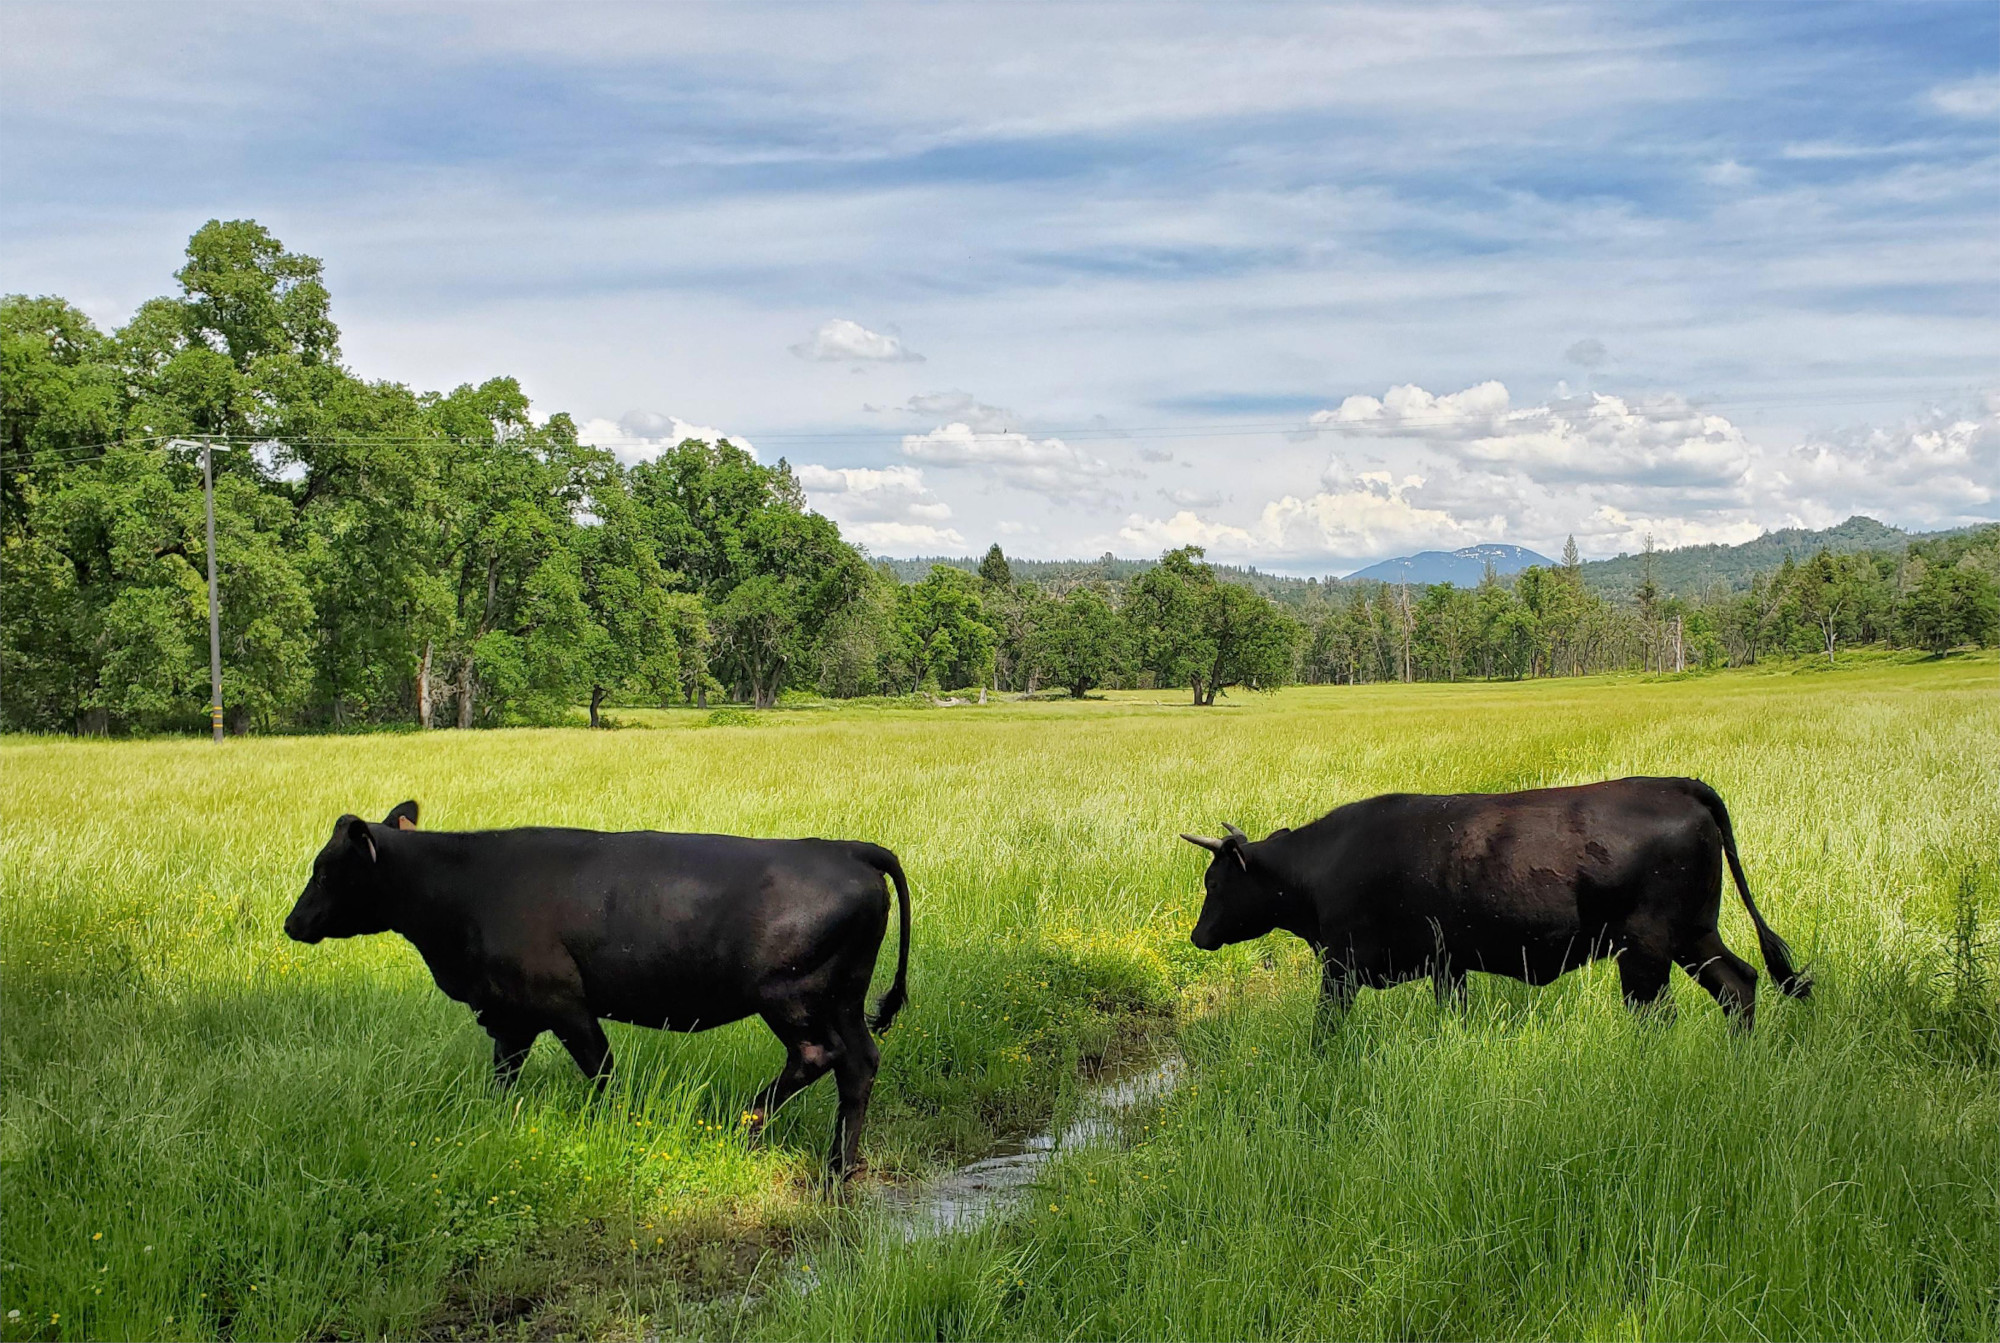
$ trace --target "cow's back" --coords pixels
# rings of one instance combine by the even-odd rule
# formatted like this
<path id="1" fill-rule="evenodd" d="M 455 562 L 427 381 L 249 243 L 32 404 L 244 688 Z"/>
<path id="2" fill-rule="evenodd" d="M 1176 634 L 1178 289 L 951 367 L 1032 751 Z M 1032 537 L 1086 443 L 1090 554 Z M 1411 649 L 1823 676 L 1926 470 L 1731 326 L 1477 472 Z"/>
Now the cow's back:
<path id="1" fill-rule="evenodd" d="M 613 833 L 539 827 L 485 832 L 412 832 L 393 838 L 387 858 L 407 861 L 436 917 L 462 924 L 469 950 L 481 964 L 473 978 L 507 996 L 539 994 L 538 979 L 573 972 L 593 1013 L 613 1020 L 686 1029 L 719 1024 L 759 1012 L 776 984 L 812 969 L 811 959 L 875 930 L 870 950 L 880 942 L 889 904 L 879 873 L 853 858 L 853 846 L 838 841 L 753 839 L 731 836 L 640 831 Z"/>
<path id="2" fill-rule="evenodd" d="M 1719 892 L 1720 836 L 1691 779 L 1631 778 L 1596 784 L 1498 794 L 1389 794 L 1344 806 L 1288 838 L 1320 876 L 1315 892 L 1330 942 L 1353 939 L 1402 965 L 1433 955 L 1442 945 L 1459 963 L 1542 979 L 1571 963 L 1578 948 L 1623 925 L 1661 885 L 1706 889 L 1711 909 Z"/>

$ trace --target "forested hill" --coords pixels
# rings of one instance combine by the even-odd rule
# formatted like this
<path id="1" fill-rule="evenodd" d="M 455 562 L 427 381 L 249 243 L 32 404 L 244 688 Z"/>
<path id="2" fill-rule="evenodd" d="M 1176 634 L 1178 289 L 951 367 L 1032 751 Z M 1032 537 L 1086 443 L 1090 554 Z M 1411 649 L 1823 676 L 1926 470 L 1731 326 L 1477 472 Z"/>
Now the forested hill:
<path id="1" fill-rule="evenodd" d="M 1694 596 L 1718 586 L 1735 593 L 1749 588 L 1754 577 L 1777 569 L 1788 557 L 1798 564 L 1822 550 L 1835 554 L 1870 552 L 1902 553 L 1911 543 L 1938 539 L 1974 529 L 1914 534 L 1859 515 L 1824 530 L 1785 528 L 1737 545 L 1708 544 L 1654 552 L 1652 559 L 1654 580 L 1662 595 Z M 1008 557 L 1014 577 L 1059 590 L 1079 584 L 1101 581 L 1122 584 L 1154 567 L 1155 560 L 1121 558 L 1108 553 L 1091 560 L 1040 561 Z M 1301 578 L 1222 564 L 1213 565 L 1217 577 L 1248 586 L 1281 603 L 1298 604 L 1314 593 L 1360 579 L 1384 581 L 1381 576 L 1402 561 L 1392 559 L 1377 563 L 1346 578 Z M 1622 555 L 1608 560 L 1584 561 L 1579 570 L 1587 587 L 1609 598 L 1631 600 L 1642 582 L 1644 555 Z M 876 559 L 904 583 L 917 583 L 937 564 L 977 573 L 978 557 L 936 556 Z M 1461 587 L 1475 587 L 1478 575 L 1470 572 Z M 1503 577 L 1522 566 L 1501 567 Z"/>
<path id="2" fill-rule="evenodd" d="M 1858 514 L 1835 526 L 1820 530 L 1786 528 L 1737 545 L 1706 544 L 1656 552 L 1651 557 L 1653 579 L 1663 595 L 1694 595 L 1718 586 L 1730 591 L 1748 590 L 1754 577 L 1777 569 L 1787 557 L 1801 563 L 1823 549 L 1831 553 L 1883 552 L 1900 553 L 1913 541 L 1932 539 L 1953 533 L 1910 533 Z M 1614 559 L 1585 562 L 1580 568 L 1586 586 L 1610 598 L 1632 598 L 1642 581 L 1646 562 L 1645 555 L 1622 555 Z"/>

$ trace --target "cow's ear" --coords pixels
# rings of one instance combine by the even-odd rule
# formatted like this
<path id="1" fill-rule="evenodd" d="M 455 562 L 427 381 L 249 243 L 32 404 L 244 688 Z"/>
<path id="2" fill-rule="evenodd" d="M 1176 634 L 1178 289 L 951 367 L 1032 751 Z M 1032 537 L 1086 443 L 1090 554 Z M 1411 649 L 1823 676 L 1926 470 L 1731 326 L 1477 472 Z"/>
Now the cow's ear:
<path id="1" fill-rule="evenodd" d="M 400 830 L 412 830 L 417 828 L 418 812 L 418 802 L 412 798 L 395 806 L 385 818 L 383 824 L 387 826 L 392 826 Z"/>
<path id="2" fill-rule="evenodd" d="M 1248 867 L 1247 855 L 1243 840 L 1240 833 L 1230 836 L 1225 842 L 1227 851 L 1232 853 L 1238 862 L 1241 869 L 1247 873 Z"/>
<path id="3" fill-rule="evenodd" d="M 364 854 L 371 863 L 377 860 L 376 846 L 369 831 L 368 823 L 358 816 L 351 816 L 346 819 L 344 827 L 349 843 L 355 850 Z"/>

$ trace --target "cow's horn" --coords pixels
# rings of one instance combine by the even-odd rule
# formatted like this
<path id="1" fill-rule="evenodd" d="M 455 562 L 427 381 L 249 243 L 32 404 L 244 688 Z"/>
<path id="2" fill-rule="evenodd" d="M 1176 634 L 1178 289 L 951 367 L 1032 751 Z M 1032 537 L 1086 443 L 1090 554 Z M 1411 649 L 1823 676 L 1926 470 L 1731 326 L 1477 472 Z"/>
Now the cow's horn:
<path id="1" fill-rule="evenodd" d="M 1180 837 L 1192 844 L 1214 853 L 1219 853 L 1224 849 L 1226 842 L 1223 840 L 1192 835 L 1183 833 Z"/>
<path id="2" fill-rule="evenodd" d="M 1242 841 L 1248 841 L 1248 836 L 1239 828 L 1232 824 L 1225 822 L 1224 827 L 1230 837 Z"/>

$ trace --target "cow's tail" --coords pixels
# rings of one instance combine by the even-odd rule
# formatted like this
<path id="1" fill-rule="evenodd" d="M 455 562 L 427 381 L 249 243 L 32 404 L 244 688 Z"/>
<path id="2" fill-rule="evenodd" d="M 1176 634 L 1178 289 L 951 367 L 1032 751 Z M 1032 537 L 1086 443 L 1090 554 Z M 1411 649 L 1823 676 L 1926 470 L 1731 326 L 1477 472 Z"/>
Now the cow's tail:
<path id="1" fill-rule="evenodd" d="M 1809 997 L 1812 985 L 1810 974 L 1794 968 L 1790 947 L 1763 918 L 1752 897 L 1740 859 L 1729 814 L 1721 797 L 1708 785 L 1694 780 L 1693 794 L 1709 812 L 1718 827 L 1728 866 L 1739 894 L 1755 928 L 1764 962 L 1783 992 L 1792 997 L 1803 999 Z"/>
<path id="2" fill-rule="evenodd" d="M 895 854 L 886 848 L 871 844 L 858 846 L 857 857 L 888 877 L 894 886 L 899 909 L 899 950 L 896 970 L 891 986 L 875 1006 L 870 1022 L 871 1029 L 877 1034 L 885 1033 L 908 1000 L 907 975 L 911 936 L 911 914 L 910 897 L 905 875 Z"/>

